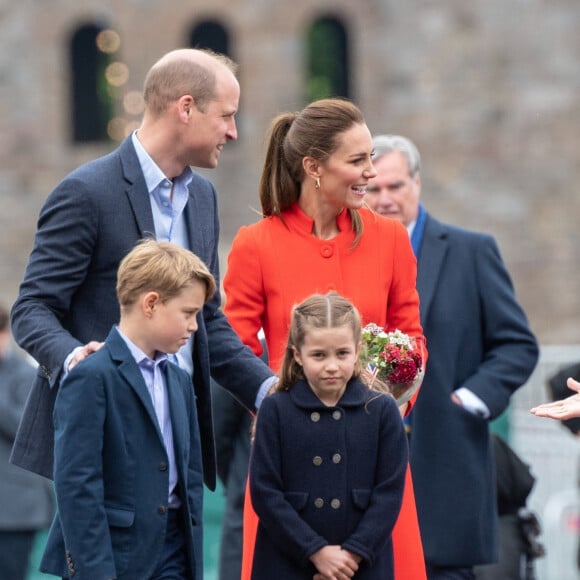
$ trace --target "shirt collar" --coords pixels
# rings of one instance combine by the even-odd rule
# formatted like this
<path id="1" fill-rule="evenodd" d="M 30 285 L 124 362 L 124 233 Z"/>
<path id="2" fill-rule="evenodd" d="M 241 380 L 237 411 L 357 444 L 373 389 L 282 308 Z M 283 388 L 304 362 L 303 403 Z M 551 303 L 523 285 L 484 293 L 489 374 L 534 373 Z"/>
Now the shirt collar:
<path id="1" fill-rule="evenodd" d="M 135 343 L 122 332 L 118 326 L 115 327 L 120 336 L 126 344 L 133 357 L 140 367 L 143 363 L 149 363 L 164 365 L 168 358 L 167 354 L 156 351 L 155 358 L 153 359 L 149 358 Z"/>
<path id="2" fill-rule="evenodd" d="M 132 132 L 132 142 L 136 152 L 145 180 L 148 192 L 151 193 L 164 181 L 169 179 L 163 172 L 142 145 L 137 137 L 137 131 Z M 182 181 L 185 186 L 189 184 L 193 177 L 193 172 L 190 166 L 186 166 L 184 170 L 180 176 L 176 177 L 173 181 Z"/>

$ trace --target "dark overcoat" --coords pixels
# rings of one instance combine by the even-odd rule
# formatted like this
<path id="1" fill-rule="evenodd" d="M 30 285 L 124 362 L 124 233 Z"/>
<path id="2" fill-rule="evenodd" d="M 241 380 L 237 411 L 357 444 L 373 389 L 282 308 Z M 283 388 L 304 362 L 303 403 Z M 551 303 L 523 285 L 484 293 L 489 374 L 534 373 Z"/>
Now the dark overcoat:
<path id="1" fill-rule="evenodd" d="M 394 577 L 391 535 L 401 505 L 408 454 L 404 429 L 396 403 L 391 397 L 369 391 L 360 381 L 352 379 L 336 407 L 326 407 L 315 395 L 306 382 L 300 381 L 288 391 L 277 393 L 265 399 L 260 409 L 250 466 L 250 484 L 252 501 L 260 520 L 256 541 L 252 576 L 254 580 L 271 579 L 274 571 L 276 580 L 311 579 L 316 571 L 308 557 L 326 545 L 339 545 L 362 556 L 363 560 L 356 575 L 359 580 L 388 580 Z"/>
<path id="2" fill-rule="evenodd" d="M 48 197 L 40 213 L 34 245 L 11 317 L 15 339 L 40 365 L 16 438 L 11 461 L 28 470 L 52 478 L 53 450 L 52 412 L 65 359 L 76 347 L 94 340 L 103 341 L 111 328 L 119 319 L 119 309 L 115 291 L 117 269 L 120 262 L 141 238 L 154 236 L 154 222 L 148 190 L 132 141 L 130 136 L 117 149 L 108 155 L 81 166 L 64 179 Z M 201 436 L 205 481 L 212 490 L 215 486 L 216 476 L 210 389 L 210 374 L 248 409 L 253 409 L 259 385 L 273 373 L 243 345 L 221 312 L 221 297 L 218 291 L 198 317 L 198 331 L 194 334 L 193 354 L 194 384 Z M 207 179 L 194 172 L 184 213 L 189 239 L 189 248 L 204 261 L 219 282 L 219 262 L 218 249 L 219 227 L 216 190 Z"/>
<path id="3" fill-rule="evenodd" d="M 419 253 L 417 286 L 421 302 L 421 320 L 429 351 L 426 374 L 413 411 L 410 455 L 417 507 L 425 557 L 431 564 L 460 567 L 496 561 L 497 556 L 497 514 L 495 472 L 488 423 L 506 410 L 512 394 L 529 378 L 537 362 L 538 347 L 524 312 L 516 299 L 510 277 L 503 263 L 496 243 L 492 237 L 443 224 L 427 215 L 422 242 Z M 483 401 L 492 414 L 488 419 L 476 416 L 451 401 L 451 393 L 461 387 L 467 388 Z"/>

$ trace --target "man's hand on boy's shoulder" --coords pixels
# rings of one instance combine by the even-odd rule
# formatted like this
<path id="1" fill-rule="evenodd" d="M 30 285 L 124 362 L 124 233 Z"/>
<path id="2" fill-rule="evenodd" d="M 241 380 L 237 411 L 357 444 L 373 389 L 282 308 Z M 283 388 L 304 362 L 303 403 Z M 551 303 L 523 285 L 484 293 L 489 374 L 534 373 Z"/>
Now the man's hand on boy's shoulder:
<path id="1" fill-rule="evenodd" d="M 85 345 L 76 348 L 72 352 L 67 358 L 65 362 L 65 367 L 68 373 L 80 362 L 85 359 L 91 354 L 99 350 L 104 344 L 104 342 L 92 341 Z"/>

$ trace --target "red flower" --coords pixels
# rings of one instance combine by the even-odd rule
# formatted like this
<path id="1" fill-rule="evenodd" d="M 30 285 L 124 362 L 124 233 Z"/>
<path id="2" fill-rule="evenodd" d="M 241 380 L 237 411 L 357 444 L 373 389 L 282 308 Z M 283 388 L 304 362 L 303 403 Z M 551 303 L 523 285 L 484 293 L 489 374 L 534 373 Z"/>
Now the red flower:
<path id="1" fill-rule="evenodd" d="M 417 344 L 416 339 L 410 337 L 398 329 L 392 332 L 386 332 L 380 327 L 374 324 L 368 324 L 362 331 L 363 346 L 361 357 L 366 378 L 370 385 L 384 386 L 385 390 L 393 395 L 399 404 L 407 401 L 420 385 L 423 375 L 421 342 Z"/>

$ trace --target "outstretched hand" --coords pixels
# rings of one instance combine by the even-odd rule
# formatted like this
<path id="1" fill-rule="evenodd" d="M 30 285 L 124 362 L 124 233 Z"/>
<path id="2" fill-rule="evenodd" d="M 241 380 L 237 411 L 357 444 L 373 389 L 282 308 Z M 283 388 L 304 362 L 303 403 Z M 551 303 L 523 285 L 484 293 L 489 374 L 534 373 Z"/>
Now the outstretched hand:
<path id="1" fill-rule="evenodd" d="M 317 569 L 318 573 L 314 575 L 313 580 L 347 580 L 353 577 L 358 569 L 358 564 L 362 557 L 347 550 L 343 550 L 339 545 L 327 545 L 312 555 L 310 559 Z"/>
<path id="2" fill-rule="evenodd" d="M 580 417 L 580 383 L 572 378 L 567 378 L 567 387 L 577 393 L 563 400 L 542 404 L 531 409 L 530 412 L 536 416 L 552 418 L 558 420 L 565 420 L 573 418 Z"/>

